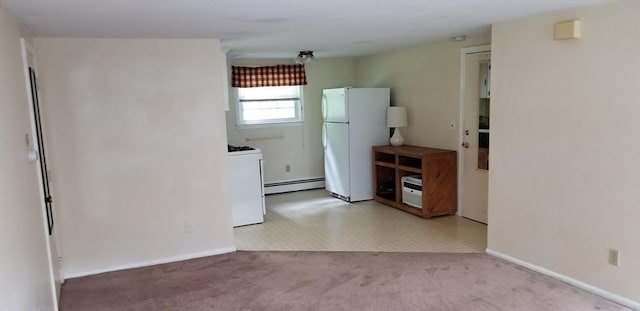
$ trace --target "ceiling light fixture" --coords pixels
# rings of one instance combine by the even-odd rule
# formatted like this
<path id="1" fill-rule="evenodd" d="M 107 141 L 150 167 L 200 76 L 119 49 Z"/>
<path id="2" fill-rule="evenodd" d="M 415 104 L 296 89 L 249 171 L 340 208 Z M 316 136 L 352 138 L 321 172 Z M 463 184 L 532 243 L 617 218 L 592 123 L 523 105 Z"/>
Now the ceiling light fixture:
<path id="1" fill-rule="evenodd" d="M 298 55 L 294 60 L 297 64 L 304 64 L 309 62 L 313 60 L 314 58 L 313 51 L 300 51 Z"/>

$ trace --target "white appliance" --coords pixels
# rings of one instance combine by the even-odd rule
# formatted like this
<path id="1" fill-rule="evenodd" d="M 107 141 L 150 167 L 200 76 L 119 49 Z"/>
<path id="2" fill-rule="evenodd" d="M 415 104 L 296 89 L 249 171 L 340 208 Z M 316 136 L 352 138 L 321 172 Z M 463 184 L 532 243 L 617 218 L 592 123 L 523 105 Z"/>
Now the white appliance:
<path id="1" fill-rule="evenodd" d="M 229 172 L 230 202 L 232 210 L 232 222 L 234 227 L 260 223 L 264 223 L 264 216 L 266 212 L 264 196 L 263 177 L 263 167 L 262 154 L 260 149 L 253 149 L 247 150 L 248 147 L 235 147 L 229 146 L 228 158 L 229 164 Z M 232 147 L 240 150 L 238 151 L 232 151 Z"/>
<path id="2" fill-rule="evenodd" d="M 335 196 L 349 202 L 373 199 L 372 162 L 372 147 L 376 145 L 387 145 L 389 138 L 389 130 L 386 126 L 386 115 L 390 102 L 390 88 L 356 88 L 344 87 L 346 88 L 327 89 L 323 90 L 322 105 L 323 124 L 322 137 L 324 150 L 325 184 L 327 190 Z"/>
<path id="3" fill-rule="evenodd" d="M 422 179 L 421 175 L 410 175 L 401 177 L 402 189 L 402 201 L 403 203 L 417 208 L 422 209 Z"/>

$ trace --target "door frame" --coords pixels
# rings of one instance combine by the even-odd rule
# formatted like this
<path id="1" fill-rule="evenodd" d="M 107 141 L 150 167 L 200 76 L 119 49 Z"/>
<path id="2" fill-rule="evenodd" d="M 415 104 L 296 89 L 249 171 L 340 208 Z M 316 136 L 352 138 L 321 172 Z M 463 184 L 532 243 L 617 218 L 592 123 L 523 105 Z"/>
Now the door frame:
<path id="1" fill-rule="evenodd" d="M 459 106 L 458 132 L 457 155 L 458 160 L 457 169 L 458 178 L 457 197 L 457 211 L 456 215 L 461 216 L 463 207 L 463 194 L 464 160 L 462 144 L 464 140 L 464 131 L 463 127 L 464 121 L 464 109 L 466 81 L 466 56 L 481 53 L 491 52 L 491 44 L 485 44 L 487 45 L 471 46 L 473 47 L 462 48 L 460 54 L 460 75 Z"/>
<path id="2" fill-rule="evenodd" d="M 47 207 L 45 203 L 45 196 L 43 183 L 39 181 L 38 188 L 40 199 L 40 209 L 42 213 L 43 226 L 45 237 L 50 276 L 50 280 L 52 287 L 52 294 L 55 306 L 59 306 L 60 296 L 60 285 L 65 282 L 61 267 L 61 256 L 55 227 L 52 226 L 51 235 L 49 231 L 49 223 L 45 211 Z M 31 76 L 29 70 L 30 66 L 38 77 L 37 62 L 35 56 L 36 54 L 34 49 L 31 45 L 25 38 L 21 38 L 21 47 L 25 84 L 29 107 L 30 137 L 29 142 L 33 150 L 38 151 L 39 149 L 35 120 L 34 99 L 32 95 L 31 82 Z M 39 164 L 42 159 L 38 155 L 36 169 L 38 181 L 43 179 L 43 173 Z M 54 252 L 55 249 L 56 260 L 52 259 Z M 33 64 L 28 63 L 30 56 Z M 57 280 L 60 280 L 60 284 L 57 284 Z M 54 214 L 50 215 L 53 219 Z"/>

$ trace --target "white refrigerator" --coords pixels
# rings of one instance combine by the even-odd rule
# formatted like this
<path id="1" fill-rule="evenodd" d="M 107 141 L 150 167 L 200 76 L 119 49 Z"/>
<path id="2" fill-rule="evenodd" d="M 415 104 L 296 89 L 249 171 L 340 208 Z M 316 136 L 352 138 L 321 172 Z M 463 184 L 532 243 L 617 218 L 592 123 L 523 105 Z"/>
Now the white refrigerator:
<path id="1" fill-rule="evenodd" d="M 331 194 L 348 202 L 360 201 L 373 199 L 372 162 L 372 147 L 376 145 L 383 145 L 388 144 L 389 136 L 389 130 L 386 126 L 386 118 L 387 108 L 390 104 L 390 88 L 356 88 L 344 87 L 346 88 L 327 89 L 323 90 L 322 105 L 323 124 L 322 133 L 322 139 L 324 150 L 325 186 Z"/>

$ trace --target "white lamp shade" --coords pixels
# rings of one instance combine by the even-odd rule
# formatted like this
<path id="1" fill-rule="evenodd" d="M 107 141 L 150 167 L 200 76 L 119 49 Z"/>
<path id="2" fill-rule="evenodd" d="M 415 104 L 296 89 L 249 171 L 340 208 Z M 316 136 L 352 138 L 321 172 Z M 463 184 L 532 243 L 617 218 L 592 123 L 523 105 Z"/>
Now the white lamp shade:
<path id="1" fill-rule="evenodd" d="M 406 107 L 396 106 L 388 107 L 387 114 L 387 127 L 392 128 L 405 127 L 408 125 L 407 116 L 407 112 Z"/>

